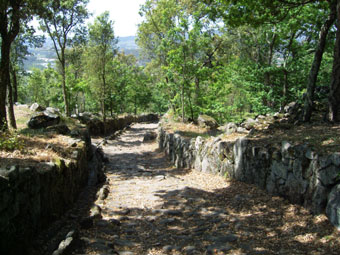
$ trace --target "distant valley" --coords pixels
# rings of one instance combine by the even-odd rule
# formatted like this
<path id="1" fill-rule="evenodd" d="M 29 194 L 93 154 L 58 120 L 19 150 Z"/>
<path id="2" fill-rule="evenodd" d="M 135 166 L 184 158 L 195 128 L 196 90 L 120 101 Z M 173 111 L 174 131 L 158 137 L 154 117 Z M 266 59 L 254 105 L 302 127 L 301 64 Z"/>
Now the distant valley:
<path id="1" fill-rule="evenodd" d="M 29 50 L 31 54 L 27 58 L 24 62 L 24 66 L 25 70 L 29 72 L 34 68 L 45 69 L 48 65 L 55 66 L 56 55 L 55 51 L 53 47 L 53 43 L 50 38 L 46 38 L 46 42 L 45 42 L 43 47 L 39 48 L 33 48 Z M 127 37 L 119 37 L 118 45 L 119 51 L 123 51 L 127 54 L 133 54 L 138 60 L 140 55 L 140 51 L 139 47 L 135 44 L 135 36 L 129 36 Z M 146 61 L 139 61 L 141 65 Z"/>

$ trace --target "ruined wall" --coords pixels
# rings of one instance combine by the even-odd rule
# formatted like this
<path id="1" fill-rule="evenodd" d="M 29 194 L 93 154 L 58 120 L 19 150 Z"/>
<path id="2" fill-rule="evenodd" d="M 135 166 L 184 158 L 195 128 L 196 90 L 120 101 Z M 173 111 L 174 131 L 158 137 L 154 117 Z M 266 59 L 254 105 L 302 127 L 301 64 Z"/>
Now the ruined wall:
<path id="1" fill-rule="evenodd" d="M 228 142 L 224 141 L 220 138 L 205 139 L 199 136 L 196 138 L 190 139 L 182 137 L 178 134 L 167 133 L 160 127 L 158 139 L 160 149 L 164 150 L 172 162 L 178 167 L 184 167 L 193 168 L 199 171 L 208 172 L 225 176 L 244 182 L 254 184 L 268 191 L 269 193 L 287 198 L 291 202 L 303 205 L 316 214 L 325 212 L 333 224 L 340 229 L 340 153 L 335 153 L 324 156 L 319 155 L 306 145 L 300 145 L 294 146 L 288 142 L 284 142 L 277 146 L 273 146 L 259 145 L 245 137 L 238 139 L 234 142 Z"/>
<path id="2" fill-rule="evenodd" d="M 0 254 L 26 254 L 25 250 L 30 244 L 30 242 L 39 231 L 50 223 L 58 219 L 70 208 L 77 198 L 82 189 L 87 185 L 95 185 L 101 179 L 103 174 L 101 169 L 103 157 L 99 149 L 92 144 L 90 135 L 100 135 L 104 130 L 104 124 L 91 119 L 87 124 L 88 130 L 79 130 L 73 133 L 77 134 L 78 138 L 69 138 L 69 145 L 72 149 L 72 154 L 69 159 L 56 158 L 52 162 L 42 163 L 36 166 L 18 166 L 14 165 L 6 168 L 0 166 Z M 113 132 L 124 128 L 134 122 L 138 122 L 157 121 L 159 116 L 152 114 L 142 115 L 137 117 L 127 116 L 107 121 L 105 129 L 108 132 Z"/>
<path id="3" fill-rule="evenodd" d="M 84 121 L 84 122 L 88 127 L 89 131 L 91 135 L 101 135 L 110 134 L 116 131 L 120 130 L 133 123 L 134 122 L 151 122 L 158 121 L 159 119 L 158 115 L 154 114 L 143 114 L 145 115 L 132 116 L 134 115 L 129 115 L 122 117 L 118 117 L 114 119 L 108 119 L 105 123 L 98 119 L 89 119 Z"/>
<path id="4" fill-rule="evenodd" d="M 43 163 L 36 166 L 13 166 L 5 168 L 0 168 L 0 251 L 4 254 L 24 254 L 26 248 L 39 230 L 44 227 L 49 223 L 59 218 L 74 203 L 82 189 L 88 182 L 90 172 L 97 174 L 101 168 L 101 161 L 95 150 L 87 146 L 85 141 L 81 141 L 77 139 L 70 139 L 70 145 L 74 150 L 70 159 L 55 158 L 53 162 Z"/>

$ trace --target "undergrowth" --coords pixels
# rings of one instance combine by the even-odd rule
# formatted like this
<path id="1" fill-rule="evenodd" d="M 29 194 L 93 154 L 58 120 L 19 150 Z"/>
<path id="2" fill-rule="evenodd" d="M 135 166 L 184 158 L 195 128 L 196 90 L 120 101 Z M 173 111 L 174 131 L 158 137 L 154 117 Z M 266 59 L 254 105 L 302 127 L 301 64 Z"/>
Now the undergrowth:
<path id="1" fill-rule="evenodd" d="M 0 150 L 8 151 L 21 150 L 23 149 L 24 145 L 23 141 L 21 140 L 19 135 L 14 131 L 3 131 L 5 132 L 0 132 Z"/>

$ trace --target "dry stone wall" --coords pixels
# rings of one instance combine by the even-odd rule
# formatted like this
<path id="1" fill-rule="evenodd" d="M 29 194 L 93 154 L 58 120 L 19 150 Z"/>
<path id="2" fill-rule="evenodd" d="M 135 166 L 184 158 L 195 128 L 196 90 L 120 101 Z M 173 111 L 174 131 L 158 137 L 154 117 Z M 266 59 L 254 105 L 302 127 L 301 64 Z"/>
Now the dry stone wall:
<path id="1" fill-rule="evenodd" d="M 80 117 L 80 120 L 85 124 L 86 124 L 89 130 L 90 134 L 95 136 L 100 135 L 110 134 L 116 131 L 121 130 L 134 122 L 156 122 L 159 120 L 159 116 L 155 114 L 145 114 L 136 116 L 130 115 L 128 115 L 123 117 L 119 117 L 112 119 L 107 119 L 105 123 L 99 119 L 97 118 L 86 118 Z"/>
<path id="2" fill-rule="evenodd" d="M 218 137 L 216 138 L 205 139 L 200 136 L 192 139 L 182 137 L 178 134 L 169 133 L 160 126 L 158 137 L 159 146 L 169 157 L 172 162 L 178 167 L 193 168 L 199 171 L 217 174 L 235 179 L 244 182 L 254 184 L 266 190 L 270 193 L 284 197 L 293 203 L 301 204 L 310 209 L 313 213 L 317 214 L 325 212 L 333 224 L 340 230 L 340 153 L 335 153 L 323 156 L 319 155 L 306 145 L 293 145 L 286 141 L 278 145 L 260 145 L 246 137 L 240 138 L 233 142 L 227 142 Z"/>
<path id="3" fill-rule="evenodd" d="M 0 250 L 6 254 L 25 254 L 30 242 L 39 231 L 50 223 L 57 219 L 74 203 L 83 187 L 88 184 L 90 172 L 94 176 L 101 172 L 101 157 L 95 148 L 87 147 L 86 142 L 75 139 L 70 139 L 70 144 L 74 149 L 71 159 L 65 159 L 57 158 L 48 163 L 42 163 L 36 166 L 13 166 L 0 169 Z"/>
<path id="4" fill-rule="evenodd" d="M 74 130 L 70 133 L 82 138 L 69 138 L 69 144 L 73 152 L 69 159 L 56 158 L 52 162 L 44 163 L 34 166 L 22 166 L 0 167 L 0 254 L 26 254 L 31 241 L 38 232 L 49 224 L 62 216 L 68 208 L 70 208 L 77 198 L 82 189 L 87 185 L 95 185 L 103 178 L 102 167 L 103 156 L 100 149 L 92 144 L 90 135 L 99 135 L 106 130 L 106 132 L 113 132 L 122 129 L 133 122 L 137 122 L 158 121 L 158 115 L 149 114 L 136 117 L 128 116 L 108 121 L 105 125 L 99 121 L 98 123 L 92 120 L 88 122 L 88 131 Z"/>

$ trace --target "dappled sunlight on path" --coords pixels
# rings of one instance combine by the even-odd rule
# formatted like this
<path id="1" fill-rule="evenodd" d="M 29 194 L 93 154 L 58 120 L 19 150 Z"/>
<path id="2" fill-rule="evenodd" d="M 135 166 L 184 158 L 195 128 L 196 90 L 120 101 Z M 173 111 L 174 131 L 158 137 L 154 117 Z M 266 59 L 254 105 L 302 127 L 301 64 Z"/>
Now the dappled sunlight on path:
<path id="1" fill-rule="evenodd" d="M 106 166 L 106 173 L 108 180 L 110 193 L 105 200 L 97 200 L 96 204 L 100 206 L 102 218 L 97 220 L 92 228 L 81 231 L 80 236 L 81 241 L 72 254 L 118 254 L 122 255 L 167 254 L 337 254 L 340 247 L 339 240 L 335 238 L 334 229 L 323 215 L 318 217 L 310 215 L 306 210 L 299 206 L 292 205 L 280 198 L 271 196 L 254 186 L 234 181 L 228 181 L 222 177 L 185 169 L 177 169 L 171 166 L 162 152 L 158 151 L 156 142 L 143 143 L 143 137 L 146 132 L 156 131 L 157 124 L 136 124 L 116 140 L 109 140 L 103 149 L 109 160 Z"/>

